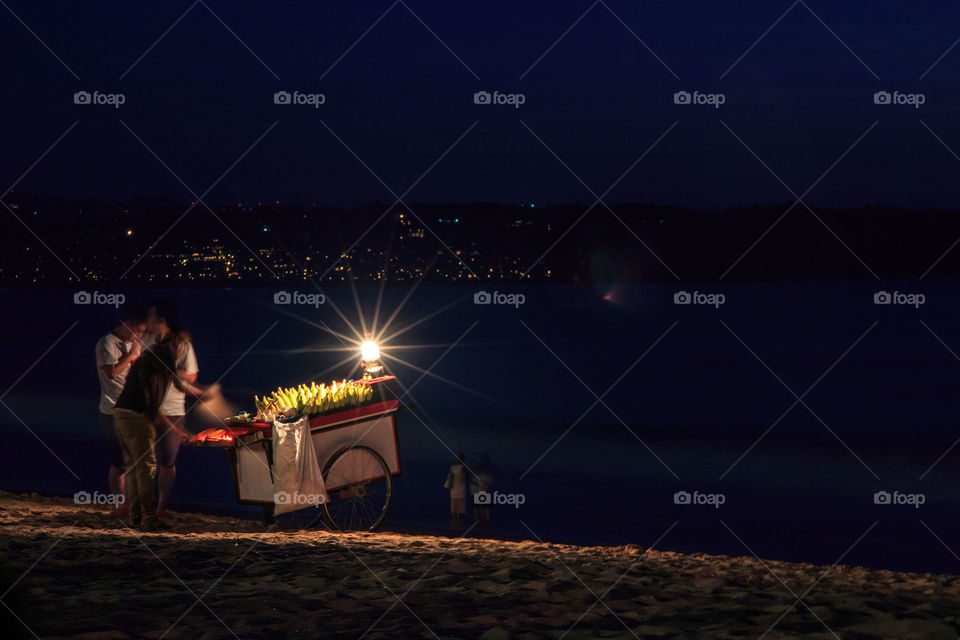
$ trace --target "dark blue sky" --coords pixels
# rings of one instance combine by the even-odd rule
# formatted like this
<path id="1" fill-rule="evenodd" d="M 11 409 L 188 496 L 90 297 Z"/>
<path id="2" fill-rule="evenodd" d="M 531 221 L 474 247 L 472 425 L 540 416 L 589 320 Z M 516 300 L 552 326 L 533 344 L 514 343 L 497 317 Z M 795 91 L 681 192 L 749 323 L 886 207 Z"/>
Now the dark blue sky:
<path id="1" fill-rule="evenodd" d="M 799 196 L 849 150 L 805 199 L 814 205 L 887 205 L 960 207 L 960 163 L 933 135 L 960 153 L 959 45 L 931 67 L 960 37 L 960 6 L 955 3 L 853 2 L 640 2 L 485 3 L 409 2 L 373 2 L 200 2 L 171 28 L 193 3 L 31 2 L 9 1 L 11 12 L 0 8 L 0 53 L 5 61 L 4 150 L 0 160 L 2 189 L 17 180 L 76 120 L 80 122 L 16 185 L 19 191 L 116 199 L 163 193 L 183 202 L 194 198 L 124 126 L 121 120 L 198 194 L 207 190 L 273 123 L 278 123 L 209 193 L 208 202 L 274 200 L 349 205 L 394 197 L 332 134 L 331 130 L 397 194 L 402 194 L 466 132 L 470 130 L 406 197 L 411 201 L 593 202 L 594 196 L 546 149 L 547 145 L 599 196 L 674 124 L 678 123 L 606 197 L 606 201 L 644 201 L 706 208 L 793 201 L 790 193 L 743 144 L 743 142 Z M 80 90 L 125 94 L 121 108 L 73 104 L 73 93 Z M 272 103 L 276 90 L 325 94 L 321 108 Z M 723 106 L 676 105 L 672 95 L 680 90 L 725 94 Z M 525 94 L 522 107 L 473 104 L 478 90 Z M 873 94 L 878 91 L 924 94 L 923 106 L 874 105 Z"/>

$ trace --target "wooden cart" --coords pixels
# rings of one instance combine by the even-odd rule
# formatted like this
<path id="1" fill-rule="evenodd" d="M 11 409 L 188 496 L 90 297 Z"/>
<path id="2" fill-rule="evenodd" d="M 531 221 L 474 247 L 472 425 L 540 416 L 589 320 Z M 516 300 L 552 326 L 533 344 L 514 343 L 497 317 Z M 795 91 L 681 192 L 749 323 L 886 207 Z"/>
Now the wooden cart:
<path id="1" fill-rule="evenodd" d="M 318 505 L 310 506 L 278 519 L 295 520 L 300 527 L 324 524 L 335 530 L 373 530 L 382 523 L 388 512 L 392 496 L 392 477 L 401 474 L 401 465 L 395 415 L 399 407 L 396 383 L 394 376 L 356 381 L 374 387 L 373 399 L 359 406 L 310 418 L 310 430 L 318 462 L 329 498 Z M 238 503 L 261 505 L 267 524 L 274 522 L 275 491 L 271 425 L 266 423 L 228 423 L 229 438 L 200 445 L 225 447 L 234 473 Z"/>

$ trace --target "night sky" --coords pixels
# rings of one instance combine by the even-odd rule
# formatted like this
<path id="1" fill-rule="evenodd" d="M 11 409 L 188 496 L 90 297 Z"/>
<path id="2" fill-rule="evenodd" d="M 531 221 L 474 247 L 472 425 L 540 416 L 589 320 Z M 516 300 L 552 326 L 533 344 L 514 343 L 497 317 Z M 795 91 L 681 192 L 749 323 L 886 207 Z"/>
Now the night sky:
<path id="1" fill-rule="evenodd" d="M 960 208 L 960 162 L 946 146 L 960 152 L 960 94 L 956 82 L 960 60 L 960 5 L 954 2 L 648 2 L 599 1 L 552 3 L 346 2 L 34 2 L 11 0 L 0 9 L 0 45 L 6 73 L 0 180 L 22 192 L 115 200 L 164 194 L 181 203 L 209 190 L 208 203 L 271 201 L 352 205 L 404 196 L 410 202 L 592 203 L 614 185 L 604 200 L 659 203 L 705 208 L 791 202 L 813 186 L 804 199 L 813 205 L 853 207 L 876 204 Z M 724 94 L 723 106 L 673 104 L 675 91 Z M 76 91 L 124 94 L 123 106 L 73 104 Z M 523 106 L 473 104 L 476 91 L 524 94 Z M 324 94 L 322 106 L 273 104 L 276 91 Z M 923 94 L 924 105 L 873 104 L 875 91 Z"/>

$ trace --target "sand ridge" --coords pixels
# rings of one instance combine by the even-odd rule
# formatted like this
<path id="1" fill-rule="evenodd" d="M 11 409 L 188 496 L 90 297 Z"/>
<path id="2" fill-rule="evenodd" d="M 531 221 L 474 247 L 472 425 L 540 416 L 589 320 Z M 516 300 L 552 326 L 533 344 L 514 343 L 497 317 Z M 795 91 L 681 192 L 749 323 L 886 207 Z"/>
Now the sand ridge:
<path id="1" fill-rule="evenodd" d="M 324 531 L 267 531 L 256 521 L 199 514 L 176 514 L 171 531 L 142 534 L 109 517 L 107 508 L 75 505 L 70 499 L 0 493 L 0 554 L 5 595 L 7 637 L 33 637 L 25 625 L 41 638 L 362 638 L 569 638 L 757 638 L 779 619 L 766 638 L 854 638 L 957 639 L 960 635 L 960 576 L 900 573 L 852 567 L 764 561 L 751 557 L 692 555 L 646 549 L 635 545 L 600 547 L 387 533 L 331 533 Z M 784 616 L 797 597 L 816 583 L 808 595 Z"/>

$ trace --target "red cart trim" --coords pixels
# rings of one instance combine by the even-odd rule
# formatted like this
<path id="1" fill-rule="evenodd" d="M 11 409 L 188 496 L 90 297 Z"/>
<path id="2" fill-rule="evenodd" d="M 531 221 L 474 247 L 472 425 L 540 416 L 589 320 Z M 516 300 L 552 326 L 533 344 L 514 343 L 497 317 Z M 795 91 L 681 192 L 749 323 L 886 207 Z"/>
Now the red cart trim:
<path id="1" fill-rule="evenodd" d="M 399 400 L 391 400 L 354 408 L 312 418 L 309 421 L 311 430 L 321 428 L 323 428 L 367 418 L 379 414 L 389 413 L 397 410 L 399 406 Z"/>

